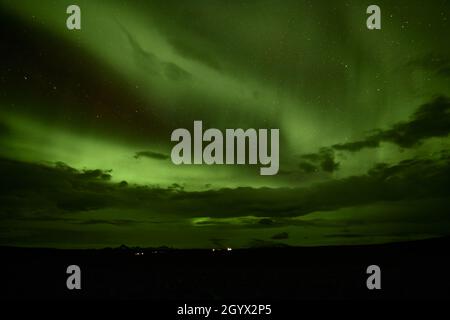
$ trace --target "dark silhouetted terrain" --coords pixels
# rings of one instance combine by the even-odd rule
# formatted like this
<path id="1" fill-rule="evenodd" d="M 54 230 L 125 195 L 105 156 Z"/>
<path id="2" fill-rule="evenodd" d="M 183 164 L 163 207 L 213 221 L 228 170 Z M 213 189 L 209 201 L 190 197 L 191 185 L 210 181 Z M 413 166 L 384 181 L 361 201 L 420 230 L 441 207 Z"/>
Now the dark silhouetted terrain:
<path id="1" fill-rule="evenodd" d="M 165 300 L 209 300 L 213 301 L 232 300 L 276 301 L 283 299 L 392 299 L 415 298 L 450 298 L 450 290 L 448 250 L 449 238 L 443 238 L 403 243 L 366 246 L 244 249 L 229 251 L 152 249 L 126 248 L 95 250 L 58 250 L 54 249 L 0 248 L 1 260 L 1 298 L 80 299 L 115 298 Z M 82 291 L 69 291 L 66 287 L 66 267 L 72 264 L 80 265 L 82 272 Z M 380 265 L 382 272 L 382 291 L 369 291 L 366 287 L 366 267 L 372 264 Z"/>

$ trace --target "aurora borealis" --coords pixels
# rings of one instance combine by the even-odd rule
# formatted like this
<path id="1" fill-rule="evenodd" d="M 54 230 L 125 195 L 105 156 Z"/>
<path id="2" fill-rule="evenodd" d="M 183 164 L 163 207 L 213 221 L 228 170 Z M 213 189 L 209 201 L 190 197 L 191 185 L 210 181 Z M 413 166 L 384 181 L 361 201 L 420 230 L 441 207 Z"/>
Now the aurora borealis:
<path id="1" fill-rule="evenodd" d="M 450 1 L 377 1 L 382 15 L 382 30 L 366 29 L 366 7 L 373 3 L 357 1 L 199 1 L 76 1 L 82 12 L 82 30 L 66 30 L 66 8 L 75 1 L 0 1 L 1 33 L 0 99 L 0 170 L 2 178 L 0 200 L 0 245 L 76 248 L 126 245 L 141 246 L 168 246 L 180 248 L 246 247 L 279 245 L 329 245 L 379 243 L 436 237 L 450 234 L 450 45 Z M 203 165 L 175 166 L 170 160 L 170 133 L 177 128 L 190 128 L 196 119 L 213 128 L 280 128 L 280 168 L 277 176 L 259 176 L 259 166 L 239 165 Z"/>

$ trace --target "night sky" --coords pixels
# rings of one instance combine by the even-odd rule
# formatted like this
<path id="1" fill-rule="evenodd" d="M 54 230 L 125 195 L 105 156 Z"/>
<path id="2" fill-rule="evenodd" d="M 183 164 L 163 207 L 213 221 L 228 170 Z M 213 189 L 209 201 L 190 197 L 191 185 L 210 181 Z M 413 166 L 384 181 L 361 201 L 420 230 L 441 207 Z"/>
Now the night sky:
<path id="1" fill-rule="evenodd" d="M 450 235 L 450 6 L 449 0 L 418 1 L 222 1 L 79 1 L 0 1 L 1 41 L 0 91 L 0 245 L 72 248 L 119 246 L 167 246 L 181 248 L 250 247 L 280 245 L 328 245 L 382 243 Z M 193 120 L 202 120 L 204 128 L 280 128 L 280 170 L 277 176 L 260 176 L 259 165 L 172 165 L 170 132 L 177 128 L 193 128 Z M 77 3 L 81 9 L 81 30 L 66 29 L 66 7 Z M 366 8 L 373 3 L 381 7 L 382 30 L 368 30 Z"/>

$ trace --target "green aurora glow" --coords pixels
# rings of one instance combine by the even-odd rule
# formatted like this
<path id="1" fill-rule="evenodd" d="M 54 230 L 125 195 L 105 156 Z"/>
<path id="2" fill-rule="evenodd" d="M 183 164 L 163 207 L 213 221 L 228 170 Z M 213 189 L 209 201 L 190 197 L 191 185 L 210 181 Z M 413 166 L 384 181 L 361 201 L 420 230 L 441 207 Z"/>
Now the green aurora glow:
<path id="1" fill-rule="evenodd" d="M 82 31 L 70 31 L 65 28 L 66 8 L 72 1 L 0 1 L 2 25 L 2 61 L 0 75 L 0 145 L 2 184 L 0 211 L 0 245 L 67 247 L 99 247 L 120 245 L 192 247 L 287 245 L 326 245 L 376 243 L 433 237 L 450 234 L 449 198 L 450 148 L 450 84 L 449 1 L 432 1 L 425 6 L 419 1 L 378 1 L 382 11 L 382 30 L 368 31 L 365 25 L 368 2 L 277 1 L 77 1 L 82 13 Z M 170 132 L 179 127 L 192 128 L 193 120 L 202 120 L 208 128 L 280 128 L 280 173 L 276 176 L 259 176 L 259 166 L 174 166 L 168 157 L 171 149 Z"/>

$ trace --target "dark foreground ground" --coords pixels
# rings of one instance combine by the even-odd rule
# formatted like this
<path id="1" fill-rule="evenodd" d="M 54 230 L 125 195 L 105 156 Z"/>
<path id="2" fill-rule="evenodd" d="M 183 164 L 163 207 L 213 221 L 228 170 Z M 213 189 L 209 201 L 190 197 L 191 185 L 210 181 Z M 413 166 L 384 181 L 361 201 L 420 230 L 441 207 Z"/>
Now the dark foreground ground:
<path id="1" fill-rule="evenodd" d="M 194 300 L 211 301 L 269 301 L 301 299 L 395 299 L 411 298 L 450 299 L 450 263 L 448 258 L 450 238 L 437 239 L 385 245 L 306 248 L 270 248 L 226 251 L 196 250 L 140 249 L 66 250 L 9 248 L 0 248 L 0 298 L 81 299 L 115 298 L 190 301 Z M 66 267 L 73 264 L 81 266 L 82 289 L 70 291 L 66 286 Z M 368 290 L 366 286 L 366 267 L 373 264 L 380 265 L 382 290 Z"/>

